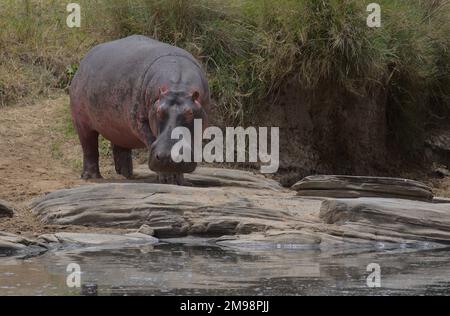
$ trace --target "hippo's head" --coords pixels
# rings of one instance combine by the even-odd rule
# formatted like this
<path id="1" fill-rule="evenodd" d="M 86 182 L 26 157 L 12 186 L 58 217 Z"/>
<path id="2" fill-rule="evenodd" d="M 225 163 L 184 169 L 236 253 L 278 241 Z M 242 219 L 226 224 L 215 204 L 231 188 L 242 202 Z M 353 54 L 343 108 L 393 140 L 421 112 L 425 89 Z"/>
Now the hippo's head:
<path id="1" fill-rule="evenodd" d="M 201 99 L 199 91 L 188 92 L 182 91 L 172 91 L 166 88 L 160 88 L 159 93 L 159 97 L 152 107 L 149 114 L 149 119 L 151 131 L 157 137 L 150 149 L 149 166 L 151 170 L 159 172 L 182 173 L 186 173 L 193 172 L 196 167 L 196 162 L 181 162 L 177 163 L 172 160 L 171 151 L 174 144 L 178 142 L 178 139 L 171 139 L 173 129 L 182 126 L 188 128 L 191 133 L 191 144 L 193 144 L 194 130 L 194 119 L 202 119 L 204 128 L 207 124 L 207 117 L 205 109 L 200 102 Z M 193 161 L 193 150 L 191 150 L 191 161 Z"/>

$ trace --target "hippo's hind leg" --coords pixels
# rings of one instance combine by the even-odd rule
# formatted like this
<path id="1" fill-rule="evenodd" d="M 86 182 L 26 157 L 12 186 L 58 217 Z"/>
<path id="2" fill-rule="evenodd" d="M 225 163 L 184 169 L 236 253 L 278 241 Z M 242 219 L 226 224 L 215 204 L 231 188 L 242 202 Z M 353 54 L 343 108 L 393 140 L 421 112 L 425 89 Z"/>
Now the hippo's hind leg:
<path id="1" fill-rule="evenodd" d="M 114 157 L 115 169 L 117 173 L 118 174 L 122 175 L 127 178 L 131 178 L 133 174 L 132 151 L 133 150 L 125 148 L 112 144 L 110 145 L 112 145 L 113 157 Z"/>

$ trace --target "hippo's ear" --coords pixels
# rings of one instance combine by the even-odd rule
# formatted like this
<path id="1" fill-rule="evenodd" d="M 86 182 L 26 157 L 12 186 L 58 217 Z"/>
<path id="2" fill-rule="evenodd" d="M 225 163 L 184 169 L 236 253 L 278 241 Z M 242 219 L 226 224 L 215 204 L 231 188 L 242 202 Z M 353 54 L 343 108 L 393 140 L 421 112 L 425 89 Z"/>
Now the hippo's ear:
<path id="1" fill-rule="evenodd" d="M 201 94 L 197 91 L 194 91 L 192 95 L 192 99 L 195 103 L 195 101 L 199 101 L 200 95 Z"/>
<path id="2" fill-rule="evenodd" d="M 160 87 L 159 88 L 159 97 L 163 96 L 161 95 L 166 95 L 168 91 L 168 88 L 166 86 L 162 86 Z"/>

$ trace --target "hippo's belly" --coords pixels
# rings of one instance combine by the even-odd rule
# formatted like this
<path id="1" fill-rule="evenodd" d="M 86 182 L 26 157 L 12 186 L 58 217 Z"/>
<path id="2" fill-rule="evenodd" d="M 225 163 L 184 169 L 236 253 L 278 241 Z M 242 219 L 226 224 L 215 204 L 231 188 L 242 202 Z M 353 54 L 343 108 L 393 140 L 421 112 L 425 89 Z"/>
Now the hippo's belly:
<path id="1" fill-rule="evenodd" d="M 133 149 L 138 148 L 142 148 L 146 147 L 144 143 L 133 134 L 129 133 L 124 133 L 124 131 L 107 129 L 109 130 L 101 131 L 98 132 L 105 138 L 110 141 L 115 145 L 125 148 Z"/>
<path id="2" fill-rule="evenodd" d="M 97 114 L 93 117 L 91 117 L 91 122 L 95 130 L 101 135 L 108 140 L 113 144 L 125 148 L 133 149 L 136 148 L 142 148 L 146 147 L 144 143 L 138 138 L 127 122 L 125 118 L 119 119 L 106 114 L 100 115 Z"/>

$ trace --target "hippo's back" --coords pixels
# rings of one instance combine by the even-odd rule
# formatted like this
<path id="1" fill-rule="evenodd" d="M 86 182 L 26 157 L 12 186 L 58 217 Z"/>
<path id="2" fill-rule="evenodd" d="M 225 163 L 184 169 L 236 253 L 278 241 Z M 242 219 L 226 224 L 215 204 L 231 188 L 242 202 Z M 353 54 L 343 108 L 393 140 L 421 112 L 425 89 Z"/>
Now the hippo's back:
<path id="1" fill-rule="evenodd" d="M 132 92 L 139 92 L 141 80 L 146 71 L 151 65 L 161 57 L 168 56 L 182 56 L 190 59 L 193 63 L 197 63 L 193 56 L 183 49 L 160 42 L 144 36 L 136 35 L 98 45 L 89 51 L 81 63 L 71 86 L 71 94 L 85 94 L 89 99 L 91 107 L 99 101 L 103 103 L 112 97 L 111 101 L 125 101 L 126 97 L 131 97 Z M 119 100 L 113 99 L 117 96 Z"/>
<path id="2" fill-rule="evenodd" d="M 136 71 L 144 67 L 149 65 L 160 57 L 173 55 L 186 57 L 196 62 L 192 55 L 180 48 L 140 35 L 134 35 L 125 38 L 97 45 L 89 51 L 80 64 L 80 69 L 87 67 L 94 67 L 97 71 L 106 72 L 113 69 L 117 74 L 122 68 L 117 68 L 118 65 L 122 65 L 124 69 L 134 68 Z"/>

